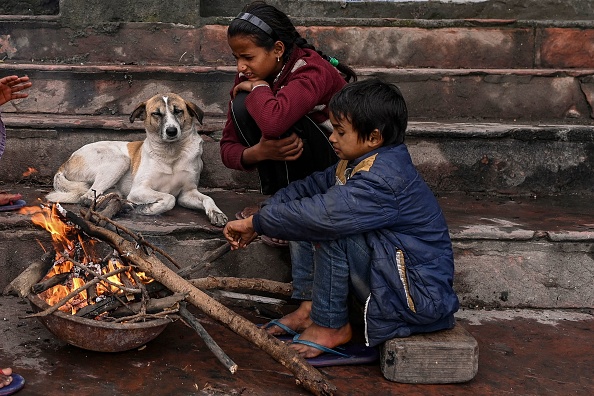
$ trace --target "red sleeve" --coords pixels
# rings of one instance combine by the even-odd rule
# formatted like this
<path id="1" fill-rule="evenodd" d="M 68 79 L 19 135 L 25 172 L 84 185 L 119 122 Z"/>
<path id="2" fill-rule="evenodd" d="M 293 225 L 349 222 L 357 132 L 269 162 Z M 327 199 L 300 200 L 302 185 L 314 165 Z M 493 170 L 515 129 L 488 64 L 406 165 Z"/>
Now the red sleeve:
<path id="1" fill-rule="evenodd" d="M 302 66 L 292 72 L 288 81 L 277 91 L 276 95 L 269 89 L 257 88 L 248 95 L 245 102 L 247 109 L 260 128 L 264 137 L 268 139 L 278 138 L 300 119 L 309 113 L 319 104 L 327 104 L 334 93 L 338 90 L 333 82 L 337 80 L 328 74 L 332 71 L 313 62 Z"/>

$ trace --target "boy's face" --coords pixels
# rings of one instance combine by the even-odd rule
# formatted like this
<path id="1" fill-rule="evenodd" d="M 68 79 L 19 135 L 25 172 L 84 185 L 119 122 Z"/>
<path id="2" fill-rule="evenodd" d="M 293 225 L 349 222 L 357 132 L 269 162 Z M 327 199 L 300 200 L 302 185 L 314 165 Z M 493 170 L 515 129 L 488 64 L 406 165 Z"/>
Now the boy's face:
<path id="1" fill-rule="evenodd" d="M 283 53 L 281 48 L 277 45 L 270 51 L 256 45 L 252 37 L 244 35 L 238 35 L 228 38 L 228 43 L 237 62 L 237 69 L 239 73 L 243 73 L 247 79 L 252 81 L 261 80 L 266 80 L 272 76 L 276 76 L 281 69 L 283 63 L 276 60 L 281 57 Z"/>
<path id="2" fill-rule="evenodd" d="M 374 130 L 368 139 L 363 141 L 359 139 L 359 135 L 352 125 L 349 120 L 344 116 L 339 122 L 330 111 L 330 120 L 333 127 L 333 131 L 329 139 L 338 157 L 343 160 L 353 160 L 381 146 L 383 140 L 378 130 Z"/>

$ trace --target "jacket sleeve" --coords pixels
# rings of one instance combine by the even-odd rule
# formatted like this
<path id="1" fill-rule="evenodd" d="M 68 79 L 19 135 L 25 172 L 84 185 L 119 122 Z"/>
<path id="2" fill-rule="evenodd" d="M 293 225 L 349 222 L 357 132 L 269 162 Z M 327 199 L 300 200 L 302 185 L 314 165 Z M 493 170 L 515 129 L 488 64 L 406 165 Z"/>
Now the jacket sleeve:
<path id="1" fill-rule="evenodd" d="M 312 63 L 300 67 L 293 71 L 290 78 L 283 87 L 274 93 L 269 89 L 256 89 L 249 94 L 246 99 L 246 107 L 262 132 L 263 137 L 270 139 L 278 138 L 300 119 L 309 113 L 317 106 L 322 103 L 326 103 L 334 93 L 333 80 L 328 74 L 328 70 Z"/>
<path id="2" fill-rule="evenodd" d="M 338 239 L 350 235 L 363 233 L 373 230 L 389 227 L 398 221 L 399 211 L 399 202 L 395 199 L 396 195 L 388 183 L 380 176 L 371 172 L 366 171 L 357 173 L 344 185 L 334 185 L 324 192 L 294 199 L 286 202 L 277 201 L 264 206 L 254 218 L 254 227 L 257 233 L 281 239 L 318 241 Z M 286 199 L 292 196 L 284 193 Z"/>

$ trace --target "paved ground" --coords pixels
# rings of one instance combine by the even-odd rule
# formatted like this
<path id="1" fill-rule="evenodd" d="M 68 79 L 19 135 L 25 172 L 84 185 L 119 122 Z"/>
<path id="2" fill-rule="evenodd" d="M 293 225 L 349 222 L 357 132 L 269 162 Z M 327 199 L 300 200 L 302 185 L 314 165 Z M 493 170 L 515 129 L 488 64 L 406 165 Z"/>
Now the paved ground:
<path id="1" fill-rule="evenodd" d="M 221 325 L 192 309 L 212 336 L 239 366 L 237 374 L 230 374 L 216 359 L 198 336 L 180 322 L 171 323 L 162 334 L 142 348 L 121 353 L 100 353 L 83 350 L 60 341 L 35 319 L 21 319 L 30 309 L 29 304 L 17 297 L 0 296 L 0 364 L 12 367 L 27 380 L 21 395 L 172 395 L 304 395 L 309 393 L 294 383 L 292 374 L 269 356 Z M 400 384 L 384 380 L 379 364 L 363 366 L 332 367 L 320 369 L 338 389 L 341 395 L 507 395 L 590 395 L 594 393 L 592 370 L 594 366 L 594 317 L 588 313 L 556 311 L 481 311 L 465 310 L 458 314 L 459 321 L 479 342 L 479 370 L 475 378 L 468 383 L 445 385 L 420 385 Z M 237 310 L 255 322 L 265 322 L 246 309 Z"/>
<path id="2" fill-rule="evenodd" d="M 26 378 L 26 386 L 21 395 L 75 394 L 96 395 L 304 395 L 309 393 L 294 383 L 292 374 L 269 356 L 221 325 L 194 310 L 207 330 L 239 366 L 239 371 L 232 376 L 218 361 L 195 333 L 180 322 L 171 323 L 161 335 L 144 347 L 122 353 L 97 353 L 71 346 L 58 339 L 35 319 L 22 319 L 30 310 L 29 304 L 17 297 L 0 296 L 0 366 L 10 366 Z M 487 395 L 594 395 L 593 369 L 594 365 L 594 317 L 591 310 L 514 310 L 502 311 L 464 310 L 457 314 L 459 322 L 477 339 L 479 346 L 479 372 L 469 383 L 446 385 L 414 385 L 393 383 L 383 378 L 379 364 L 350 367 L 330 367 L 321 370 L 343 395 Z M 546 230 L 550 233 L 567 233 L 578 242 L 591 235 L 592 206 L 578 197 L 553 205 L 549 202 L 527 198 L 521 200 L 503 199 L 497 206 L 479 199 L 461 202 L 443 196 L 441 200 L 450 219 L 450 226 L 456 235 L 474 238 L 475 228 L 467 226 L 478 220 L 485 221 L 479 214 L 488 209 L 489 216 L 517 219 L 530 230 Z M 231 215 L 254 196 L 220 200 L 222 210 Z M 4 234 L 21 228 L 18 214 L 5 213 L 0 216 Z M 3 186 L 25 193 L 28 202 L 34 202 L 41 191 L 20 186 Z M 164 218 L 171 221 L 188 222 L 187 213 L 179 210 Z M 236 309 L 254 322 L 266 322 L 251 310 Z M 481 225 L 481 235 L 490 230 L 485 223 Z M 588 275 L 584 273 L 579 276 L 585 280 Z M 0 271 L 9 271 L 6 265 Z"/>

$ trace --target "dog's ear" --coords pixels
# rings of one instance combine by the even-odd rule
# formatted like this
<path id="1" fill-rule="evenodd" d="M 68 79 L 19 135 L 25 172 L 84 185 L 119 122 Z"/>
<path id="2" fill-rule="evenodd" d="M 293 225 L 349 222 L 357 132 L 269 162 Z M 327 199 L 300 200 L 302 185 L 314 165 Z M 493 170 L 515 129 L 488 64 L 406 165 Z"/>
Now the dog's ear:
<path id="1" fill-rule="evenodd" d="M 191 102 L 187 101 L 185 101 L 185 102 L 190 114 L 195 117 L 196 117 L 200 124 L 202 125 L 203 121 L 204 112 L 195 104 Z"/>
<path id="2" fill-rule="evenodd" d="M 131 123 L 133 123 L 135 119 L 140 118 L 141 120 L 145 120 L 146 118 L 146 102 L 141 102 L 135 109 L 131 114 L 129 119 Z"/>

